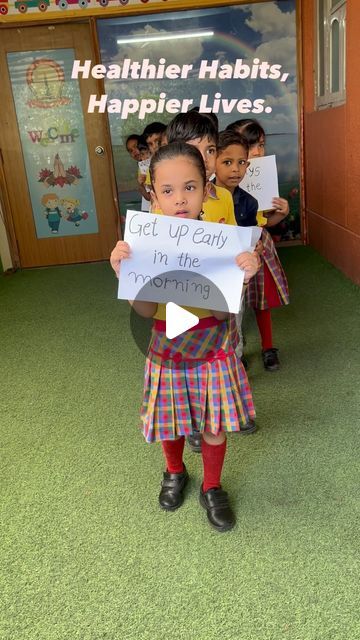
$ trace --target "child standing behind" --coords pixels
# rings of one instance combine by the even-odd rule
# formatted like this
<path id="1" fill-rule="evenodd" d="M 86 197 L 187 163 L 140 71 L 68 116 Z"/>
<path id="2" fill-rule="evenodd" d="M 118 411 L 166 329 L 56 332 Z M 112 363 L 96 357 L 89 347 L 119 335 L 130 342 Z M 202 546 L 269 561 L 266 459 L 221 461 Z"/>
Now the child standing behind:
<path id="1" fill-rule="evenodd" d="M 225 131 L 220 133 L 218 142 L 216 164 L 216 184 L 228 190 L 232 194 L 236 221 L 239 226 L 257 226 L 257 220 L 258 202 L 253 196 L 239 186 L 239 184 L 245 175 L 247 168 L 250 164 L 248 160 L 249 148 L 249 144 L 244 136 L 229 131 Z"/>
<path id="2" fill-rule="evenodd" d="M 144 138 L 140 137 L 137 144 L 140 157 L 140 159 L 138 162 L 138 177 L 139 187 L 142 197 L 141 210 L 147 212 L 150 210 L 150 182 L 149 169 L 151 158 L 150 150 Z"/>
<path id="3" fill-rule="evenodd" d="M 283 305 L 289 304 L 289 293 L 287 279 L 275 247 L 272 237 L 264 226 L 261 238 L 262 244 L 261 267 L 255 278 L 251 281 L 246 294 L 247 304 L 254 308 L 262 345 L 262 356 L 265 369 L 269 371 L 275 371 L 279 368 L 278 349 L 273 347 L 271 309 Z M 227 131 L 232 131 L 244 135 L 249 145 L 249 158 L 265 156 L 265 133 L 259 122 L 249 119 L 236 121 L 227 127 Z M 288 202 L 283 198 L 273 198 L 274 209 L 269 212 L 265 212 L 265 219 L 262 212 L 258 212 L 258 219 L 260 226 L 264 224 L 269 227 L 276 225 L 288 215 L 289 211 Z"/>
<path id="4" fill-rule="evenodd" d="M 239 186 L 239 184 L 245 175 L 247 167 L 249 166 L 248 158 L 249 146 L 246 139 L 242 136 L 230 131 L 226 131 L 219 134 L 217 150 L 216 167 L 216 185 L 226 189 L 231 193 L 233 199 L 236 222 L 240 226 L 257 226 L 257 218 L 258 202 L 253 196 Z M 248 366 L 243 355 L 243 336 L 242 331 L 243 305 L 237 315 L 236 313 L 236 321 L 239 338 L 239 344 L 237 348 L 237 354 L 241 358 L 244 365 Z M 261 253 L 262 244 L 259 242 L 256 249 Z M 250 433 L 251 429 L 245 432 Z"/>
<path id="5" fill-rule="evenodd" d="M 167 136 L 169 143 L 177 141 L 182 141 L 194 146 L 199 150 L 203 158 L 205 164 L 207 181 L 215 174 L 218 135 L 218 131 L 214 120 L 206 115 L 199 114 L 197 111 L 193 110 L 189 112 L 178 114 L 170 123 L 167 128 Z M 203 204 L 203 220 L 210 222 L 214 222 L 237 225 L 234 214 L 234 208 L 231 196 L 226 189 L 214 185 L 210 183 L 208 189 L 208 195 L 206 200 Z"/>
<path id="6" fill-rule="evenodd" d="M 221 475 L 226 449 L 226 433 L 239 432 L 241 424 L 254 418 L 254 407 L 245 370 L 235 354 L 229 328 L 228 313 L 199 309 L 195 311 L 201 320 L 198 325 L 171 340 L 167 338 L 164 317 L 164 305 L 150 302 L 132 301 L 132 306 L 139 315 L 155 319 L 145 367 L 145 383 L 141 419 L 144 436 L 147 442 L 161 441 L 166 464 L 159 499 L 160 507 L 172 512 L 181 506 L 188 477 L 183 458 L 185 437 L 195 428 L 202 434 L 203 481 L 200 490 L 200 502 L 212 527 L 221 533 L 230 529 L 235 525 L 235 517 L 230 506 L 227 493 L 221 488 Z M 192 146 L 181 142 L 161 147 L 152 158 L 150 169 L 154 203 L 165 215 L 200 220 L 203 202 L 207 196 L 205 167 L 200 152 Z M 253 254 L 245 252 L 236 257 L 236 262 L 245 272 L 245 284 L 258 269 L 257 261 Z M 118 272 L 120 261 L 130 257 L 131 248 L 124 242 L 118 242 L 115 259 L 111 258 L 112 267 Z"/>

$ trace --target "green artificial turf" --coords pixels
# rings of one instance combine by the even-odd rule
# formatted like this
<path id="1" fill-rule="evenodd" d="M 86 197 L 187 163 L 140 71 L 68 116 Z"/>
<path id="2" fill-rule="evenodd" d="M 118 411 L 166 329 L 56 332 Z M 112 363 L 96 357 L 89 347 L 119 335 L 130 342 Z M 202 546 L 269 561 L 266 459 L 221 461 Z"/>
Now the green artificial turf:
<path id="1" fill-rule="evenodd" d="M 360 404 L 359 289 L 308 247 L 282 249 L 281 256 L 290 281 L 292 305 L 273 312 L 275 344 L 280 349 L 281 371 L 271 374 L 262 368 L 257 330 L 252 315 L 247 315 L 247 353 L 250 363 L 249 374 L 256 404 L 259 429 L 253 436 L 230 436 L 222 483 L 229 492 L 239 521 L 234 531 L 222 535 L 210 529 L 197 498 L 201 479 L 201 457 L 186 450 L 185 461 L 192 478 L 183 508 L 174 513 L 162 513 L 157 502 L 163 463 L 160 445 L 146 445 L 138 428 L 144 358 L 130 337 L 128 304 L 116 300 L 116 282 L 107 263 L 24 271 L 0 278 L 0 424 L 1 450 L 0 640 L 358 640 L 360 636 L 359 603 L 359 408 Z"/>

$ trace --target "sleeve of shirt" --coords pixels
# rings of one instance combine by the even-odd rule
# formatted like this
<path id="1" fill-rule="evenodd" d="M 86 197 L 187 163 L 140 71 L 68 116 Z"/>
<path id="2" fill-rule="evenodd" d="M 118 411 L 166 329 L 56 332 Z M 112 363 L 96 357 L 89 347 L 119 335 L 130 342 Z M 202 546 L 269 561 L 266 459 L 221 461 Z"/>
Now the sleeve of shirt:
<path id="1" fill-rule="evenodd" d="M 266 226 L 267 222 L 267 218 L 264 217 L 262 211 L 258 211 L 257 214 L 257 225 L 260 226 Z"/>

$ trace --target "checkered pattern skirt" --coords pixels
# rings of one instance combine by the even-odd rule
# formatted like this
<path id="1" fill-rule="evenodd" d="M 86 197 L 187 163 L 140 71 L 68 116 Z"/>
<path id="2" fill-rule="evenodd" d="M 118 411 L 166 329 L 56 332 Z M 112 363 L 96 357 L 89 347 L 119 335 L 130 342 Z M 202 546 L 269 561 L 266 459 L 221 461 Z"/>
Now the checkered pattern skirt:
<path id="1" fill-rule="evenodd" d="M 192 329 L 171 340 L 166 338 L 165 331 L 153 328 L 146 362 L 144 392 L 141 414 L 142 431 L 147 442 L 175 439 L 179 436 L 192 434 L 193 429 L 210 432 L 216 435 L 221 431 L 236 432 L 240 430 L 240 425 L 256 418 L 252 396 L 246 373 L 242 364 L 235 354 L 235 346 L 236 327 L 234 322 L 226 320 L 213 326 Z"/>
<path id="2" fill-rule="evenodd" d="M 289 304 L 289 292 L 287 279 L 279 258 L 272 238 L 269 232 L 264 227 L 261 238 L 264 246 L 264 252 L 261 258 L 261 266 L 257 274 L 250 280 L 246 293 L 246 301 L 247 305 L 258 310 L 262 310 Z M 267 273 L 265 276 L 265 269 Z"/>

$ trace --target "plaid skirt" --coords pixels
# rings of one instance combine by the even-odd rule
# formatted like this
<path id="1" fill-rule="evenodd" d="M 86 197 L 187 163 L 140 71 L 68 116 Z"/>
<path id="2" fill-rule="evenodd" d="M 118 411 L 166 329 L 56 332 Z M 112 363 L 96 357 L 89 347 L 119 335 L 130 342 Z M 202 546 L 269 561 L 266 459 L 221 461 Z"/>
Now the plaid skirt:
<path id="1" fill-rule="evenodd" d="M 257 274 L 250 280 L 246 293 L 246 302 L 248 306 L 258 310 L 263 310 L 289 304 L 289 292 L 287 279 L 279 258 L 272 238 L 269 232 L 264 227 L 261 238 L 264 246 L 264 252 L 261 258 L 261 266 Z M 265 270 L 267 272 L 265 277 Z"/>
<path id="2" fill-rule="evenodd" d="M 226 320 L 211 327 L 192 329 L 171 340 L 166 338 L 165 331 L 153 327 L 145 368 L 145 380 L 141 419 L 143 433 L 147 442 L 170 440 L 191 434 L 194 428 L 201 432 L 206 431 L 218 435 L 220 431 L 231 432 L 239 432 L 240 425 L 256 418 L 251 390 L 244 367 L 235 353 L 235 336 L 237 335 L 235 322 Z"/>

